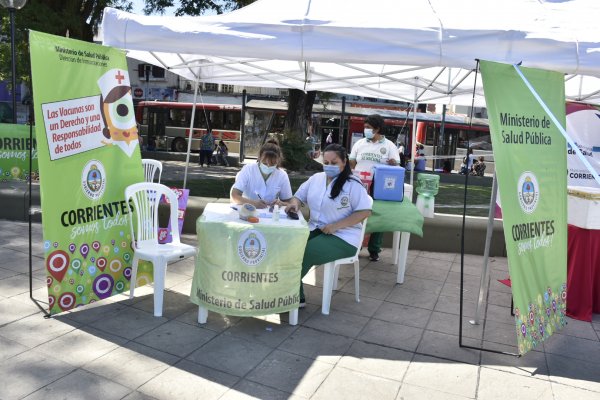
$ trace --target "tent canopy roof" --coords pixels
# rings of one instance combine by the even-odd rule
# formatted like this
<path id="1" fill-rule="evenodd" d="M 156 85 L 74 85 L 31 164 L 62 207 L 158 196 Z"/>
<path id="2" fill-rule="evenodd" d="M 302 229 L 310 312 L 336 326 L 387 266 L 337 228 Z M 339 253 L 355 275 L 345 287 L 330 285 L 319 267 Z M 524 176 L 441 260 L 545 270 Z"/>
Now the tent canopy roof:
<path id="1" fill-rule="evenodd" d="M 571 100 L 600 103 L 600 30 L 596 29 L 600 16 L 600 2 L 593 0 L 415 0 L 408 1 L 386 0 L 260 0 L 229 14 L 197 17 L 172 17 L 140 16 L 109 8 L 105 9 L 103 23 L 104 44 L 129 50 L 128 56 L 163 67 L 189 79 L 226 84 L 316 90 L 421 103 L 471 104 L 475 79 L 476 60 L 481 59 L 564 72 L 567 98 Z M 475 105 L 484 105 L 481 80 L 477 78 Z"/>

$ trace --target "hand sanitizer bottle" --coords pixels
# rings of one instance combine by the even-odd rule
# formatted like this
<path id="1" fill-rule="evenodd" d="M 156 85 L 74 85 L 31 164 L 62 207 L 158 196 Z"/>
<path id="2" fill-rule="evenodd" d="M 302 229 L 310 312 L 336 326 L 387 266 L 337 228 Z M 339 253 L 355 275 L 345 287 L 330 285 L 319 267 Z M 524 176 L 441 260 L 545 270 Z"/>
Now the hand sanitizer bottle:
<path id="1" fill-rule="evenodd" d="M 272 218 L 274 222 L 275 222 L 279 221 L 279 205 L 274 205 L 273 212 L 273 218 Z"/>

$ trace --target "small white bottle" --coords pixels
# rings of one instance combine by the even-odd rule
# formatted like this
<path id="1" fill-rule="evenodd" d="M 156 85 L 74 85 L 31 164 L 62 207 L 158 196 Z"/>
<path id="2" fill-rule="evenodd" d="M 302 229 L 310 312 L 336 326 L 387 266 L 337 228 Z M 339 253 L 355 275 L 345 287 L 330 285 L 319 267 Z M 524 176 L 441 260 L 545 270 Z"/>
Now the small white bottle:
<path id="1" fill-rule="evenodd" d="M 280 221 L 279 220 L 279 205 L 275 204 L 273 208 L 273 216 L 272 218 L 274 222 Z"/>

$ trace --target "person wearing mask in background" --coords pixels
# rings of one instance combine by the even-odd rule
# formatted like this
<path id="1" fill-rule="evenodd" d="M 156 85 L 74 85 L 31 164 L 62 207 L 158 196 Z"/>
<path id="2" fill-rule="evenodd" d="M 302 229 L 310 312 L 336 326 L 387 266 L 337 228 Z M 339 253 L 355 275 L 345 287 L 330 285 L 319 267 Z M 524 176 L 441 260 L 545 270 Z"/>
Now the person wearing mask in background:
<path id="1" fill-rule="evenodd" d="M 212 154 L 215 147 L 214 139 L 212 135 L 212 130 L 207 130 L 203 135 L 200 140 L 201 140 L 200 147 L 200 154 L 199 165 L 202 167 L 206 160 L 207 168 L 211 163 Z"/>
<path id="2" fill-rule="evenodd" d="M 393 142 L 385 138 L 382 131 L 384 124 L 383 118 L 377 114 L 372 114 L 365 119 L 364 128 L 364 133 L 365 137 L 357 141 L 352 148 L 349 158 L 350 167 L 363 177 L 363 172 L 372 182 L 373 172 L 373 167 L 378 164 L 397 165 L 400 161 L 398 150 Z M 370 261 L 378 261 L 383 239 L 383 232 L 375 232 L 371 234 L 368 247 Z"/>
<path id="3" fill-rule="evenodd" d="M 259 209 L 268 207 L 273 204 L 283 204 L 292 198 L 292 193 L 289 178 L 286 172 L 280 168 L 282 156 L 280 147 L 275 139 L 270 139 L 260 148 L 257 163 L 249 164 L 245 165 L 238 173 L 230 192 L 230 199 L 232 203 L 239 204 L 249 203 Z"/>
<path id="4" fill-rule="evenodd" d="M 344 147 L 337 144 L 331 144 L 325 148 L 323 155 L 323 168 L 324 172 L 316 173 L 303 183 L 288 204 L 285 211 L 299 211 L 301 204 L 307 204 L 310 211 L 309 227 L 310 231 L 303 258 L 301 277 L 305 276 L 313 265 L 319 265 L 339 259 L 353 256 L 361 245 L 362 221 L 370 215 L 373 201 L 358 178 L 354 177 L 350 168 L 347 152 Z M 302 284 L 300 281 L 300 308 L 305 307 L 305 298 Z"/>

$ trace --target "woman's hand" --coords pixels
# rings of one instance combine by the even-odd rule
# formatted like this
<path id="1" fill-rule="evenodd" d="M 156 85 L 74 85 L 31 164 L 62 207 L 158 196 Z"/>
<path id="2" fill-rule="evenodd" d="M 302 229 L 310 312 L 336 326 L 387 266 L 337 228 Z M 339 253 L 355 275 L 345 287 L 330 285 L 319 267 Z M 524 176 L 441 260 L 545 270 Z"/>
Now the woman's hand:
<path id="1" fill-rule="evenodd" d="M 339 229 L 336 223 L 331 223 L 333 224 L 328 224 L 324 226 L 321 230 L 323 233 L 328 234 L 332 234 L 336 232 Z"/>
<path id="2" fill-rule="evenodd" d="M 290 202 L 283 201 L 279 199 L 277 199 L 273 202 L 272 202 L 271 206 L 276 205 L 278 205 L 280 207 L 286 207 L 289 203 Z"/>
<path id="3" fill-rule="evenodd" d="M 298 204 L 292 201 L 290 201 L 285 207 L 285 212 L 292 211 L 297 213 L 298 211 Z"/>
<path id="4" fill-rule="evenodd" d="M 254 199 L 253 204 L 257 209 L 261 209 L 269 207 L 269 204 L 267 203 L 263 200 L 255 200 Z"/>

